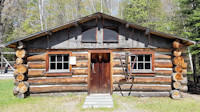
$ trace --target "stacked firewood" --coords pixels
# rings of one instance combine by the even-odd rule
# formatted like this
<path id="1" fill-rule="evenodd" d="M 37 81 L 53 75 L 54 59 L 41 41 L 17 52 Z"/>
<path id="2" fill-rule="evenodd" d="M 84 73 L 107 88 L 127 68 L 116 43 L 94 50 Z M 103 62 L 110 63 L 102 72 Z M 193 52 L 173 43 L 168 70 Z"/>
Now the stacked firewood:
<path id="1" fill-rule="evenodd" d="M 177 40 L 173 42 L 173 68 L 172 81 L 173 79 L 172 84 L 172 91 L 169 93 L 171 93 L 171 97 L 174 99 L 179 99 L 183 96 L 181 96 L 181 92 L 179 91 L 183 91 L 184 92 L 188 90 L 187 85 L 187 77 L 185 77 L 183 76 L 187 74 L 187 64 L 184 60 L 184 58 L 182 54 L 183 54 L 182 51 L 184 51 L 184 45 L 179 42 L 181 41 Z"/>
<path id="2" fill-rule="evenodd" d="M 25 46 L 22 42 L 19 42 L 18 45 L 16 52 L 16 63 L 17 67 L 14 73 L 15 79 L 17 82 L 16 81 L 16 86 L 14 88 L 13 93 L 15 96 L 16 94 L 18 98 L 23 98 L 27 97 L 28 93 L 29 85 L 27 81 L 28 77 L 27 78 L 28 68 L 26 65 L 26 61 L 27 53 L 25 49 L 24 50 Z"/>

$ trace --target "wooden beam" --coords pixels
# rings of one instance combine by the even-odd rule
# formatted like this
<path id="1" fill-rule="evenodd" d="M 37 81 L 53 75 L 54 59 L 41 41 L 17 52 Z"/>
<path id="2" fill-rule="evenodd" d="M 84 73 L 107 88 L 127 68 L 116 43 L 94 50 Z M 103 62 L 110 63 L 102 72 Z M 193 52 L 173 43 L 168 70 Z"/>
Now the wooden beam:
<path id="1" fill-rule="evenodd" d="M 131 83 L 136 84 L 134 83 L 141 84 L 171 84 L 171 77 L 135 77 L 133 81 L 132 82 L 128 82 L 125 80 L 125 76 L 114 76 L 113 79 L 113 83 L 117 84 L 120 83 L 125 84 L 123 83 L 127 84 L 125 83 Z"/>
<path id="2" fill-rule="evenodd" d="M 56 77 L 58 78 L 53 78 L 39 79 L 28 79 L 29 84 L 32 85 L 49 85 L 64 84 L 87 84 L 87 77 L 72 77 L 60 78 Z"/>
<path id="3" fill-rule="evenodd" d="M 30 91 L 31 94 L 38 93 L 45 93 L 60 92 L 74 92 L 87 91 L 87 86 L 68 86 L 62 85 L 64 86 L 55 86 L 41 87 L 30 87 L 29 91 Z"/>
<path id="4" fill-rule="evenodd" d="M 155 85 L 157 86 L 153 85 L 133 85 L 131 89 L 133 91 L 144 91 L 142 92 L 147 91 L 160 91 L 158 92 L 165 91 L 170 91 L 171 89 L 171 85 L 161 86 L 163 85 Z M 121 91 L 130 91 L 130 85 L 121 85 L 120 88 L 121 86 Z M 116 84 L 114 87 L 114 91 L 120 91 L 120 89 Z"/>

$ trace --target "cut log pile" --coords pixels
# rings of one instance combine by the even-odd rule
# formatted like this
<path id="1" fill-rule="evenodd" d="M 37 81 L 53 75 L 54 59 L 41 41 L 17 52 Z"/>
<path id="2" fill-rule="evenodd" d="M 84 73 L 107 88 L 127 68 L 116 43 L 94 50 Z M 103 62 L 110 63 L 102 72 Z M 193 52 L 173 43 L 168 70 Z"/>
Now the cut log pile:
<path id="1" fill-rule="evenodd" d="M 182 55 L 182 48 L 184 47 L 183 44 L 181 44 L 179 40 L 177 40 L 173 42 L 173 64 L 174 68 L 173 66 L 172 81 L 173 79 L 172 86 L 172 91 L 170 92 L 171 98 L 175 99 L 179 99 L 183 96 L 181 96 L 181 92 L 180 91 L 184 92 L 188 90 L 187 85 L 187 78 L 183 76 L 183 74 L 187 74 L 187 64 L 184 60 L 183 56 Z"/>
<path id="2" fill-rule="evenodd" d="M 24 97 L 28 96 L 29 83 L 27 82 L 28 76 L 27 78 L 28 68 L 26 64 L 26 59 L 27 53 L 25 49 L 24 50 L 25 46 L 22 42 L 19 42 L 18 45 L 18 50 L 16 50 L 16 55 L 17 57 L 16 62 L 17 66 L 16 66 L 17 68 L 14 73 L 14 74 L 16 81 L 16 87 L 14 87 L 13 93 L 15 96 L 16 94 L 18 98 L 26 98 Z"/>

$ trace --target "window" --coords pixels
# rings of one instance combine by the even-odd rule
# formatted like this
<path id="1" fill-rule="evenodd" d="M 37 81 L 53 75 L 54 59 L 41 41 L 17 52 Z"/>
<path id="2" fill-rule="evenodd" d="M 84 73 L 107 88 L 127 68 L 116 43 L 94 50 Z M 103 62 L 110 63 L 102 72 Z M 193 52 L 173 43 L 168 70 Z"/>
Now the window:
<path id="1" fill-rule="evenodd" d="M 67 54 L 64 55 L 60 54 L 57 55 L 53 54 L 54 55 L 49 55 L 49 71 L 67 71 L 68 70 L 69 72 L 69 55 Z"/>
<path id="2" fill-rule="evenodd" d="M 95 27 L 82 27 L 82 42 L 96 42 L 96 36 L 97 28 Z"/>
<path id="3" fill-rule="evenodd" d="M 118 42 L 118 28 L 116 27 L 106 27 L 103 29 L 104 33 L 103 42 Z"/>
<path id="4" fill-rule="evenodd" d="M 65 72 L 70 72 L 71 68 L 71 65 L 69 63 L 69 56 L 71 55 L 71 51 L 48 51 L 47 54 L 46 69 L 47 72 L 49 73 L 60 72 L 64 73 Z"/>
<path id="5" fill-rule="evenodd" d="M 154 54 L 151 52 L 146 52 L 146 54 L 141 51 L 142 52 L 138 52 L 134 53 L 136 55 L 131 56 L 131 67 L 132 67 L 134 60 L 135 59 L 136 59 L 135 62 L 133 69 L 133 73 L 135 71 L 139 71 L 143 72 L 148 71 L 153 71 L 154 69 L 153 64 L 154 66 Z"/>

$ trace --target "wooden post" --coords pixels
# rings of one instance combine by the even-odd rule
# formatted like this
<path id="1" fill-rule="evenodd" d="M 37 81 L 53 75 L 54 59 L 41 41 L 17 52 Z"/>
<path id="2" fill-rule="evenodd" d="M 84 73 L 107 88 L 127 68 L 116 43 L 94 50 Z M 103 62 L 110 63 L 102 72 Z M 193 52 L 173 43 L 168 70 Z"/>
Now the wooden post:
<path id="1" fill-rule="evenodd" d="M 172 75 L 172 79 L 174 82 L 173 81 L 172 86 L 173 90 L 170 92 L 171 98 L 175 99 L 179 99 L 181 98 L 181 94 L 180 91 L 187 91 L 187 84 L 184 86 L 181 85 L 185 83 L 181 83 L 184 82 L 188 83 L 186 81 L 182 81 L 185 79 L 182 74 L 185 74 L 183 73 L 187 67 L 187 63 L 184 62 L 184 60 L 183 56 L 181 56 L 182 53 L 180 49 L 185 45 L 181 44 L 179 40 L 175 40 L 177 41 L 174 41 L 172 45 L 173 49 L 173 57 L 174 55 L 173 59 L 174 73 Z"/>
<path id="2" fill-rule="evenodd" d="M 1 75 L 3 72 L 3 54 L 1 54 Z"/>

